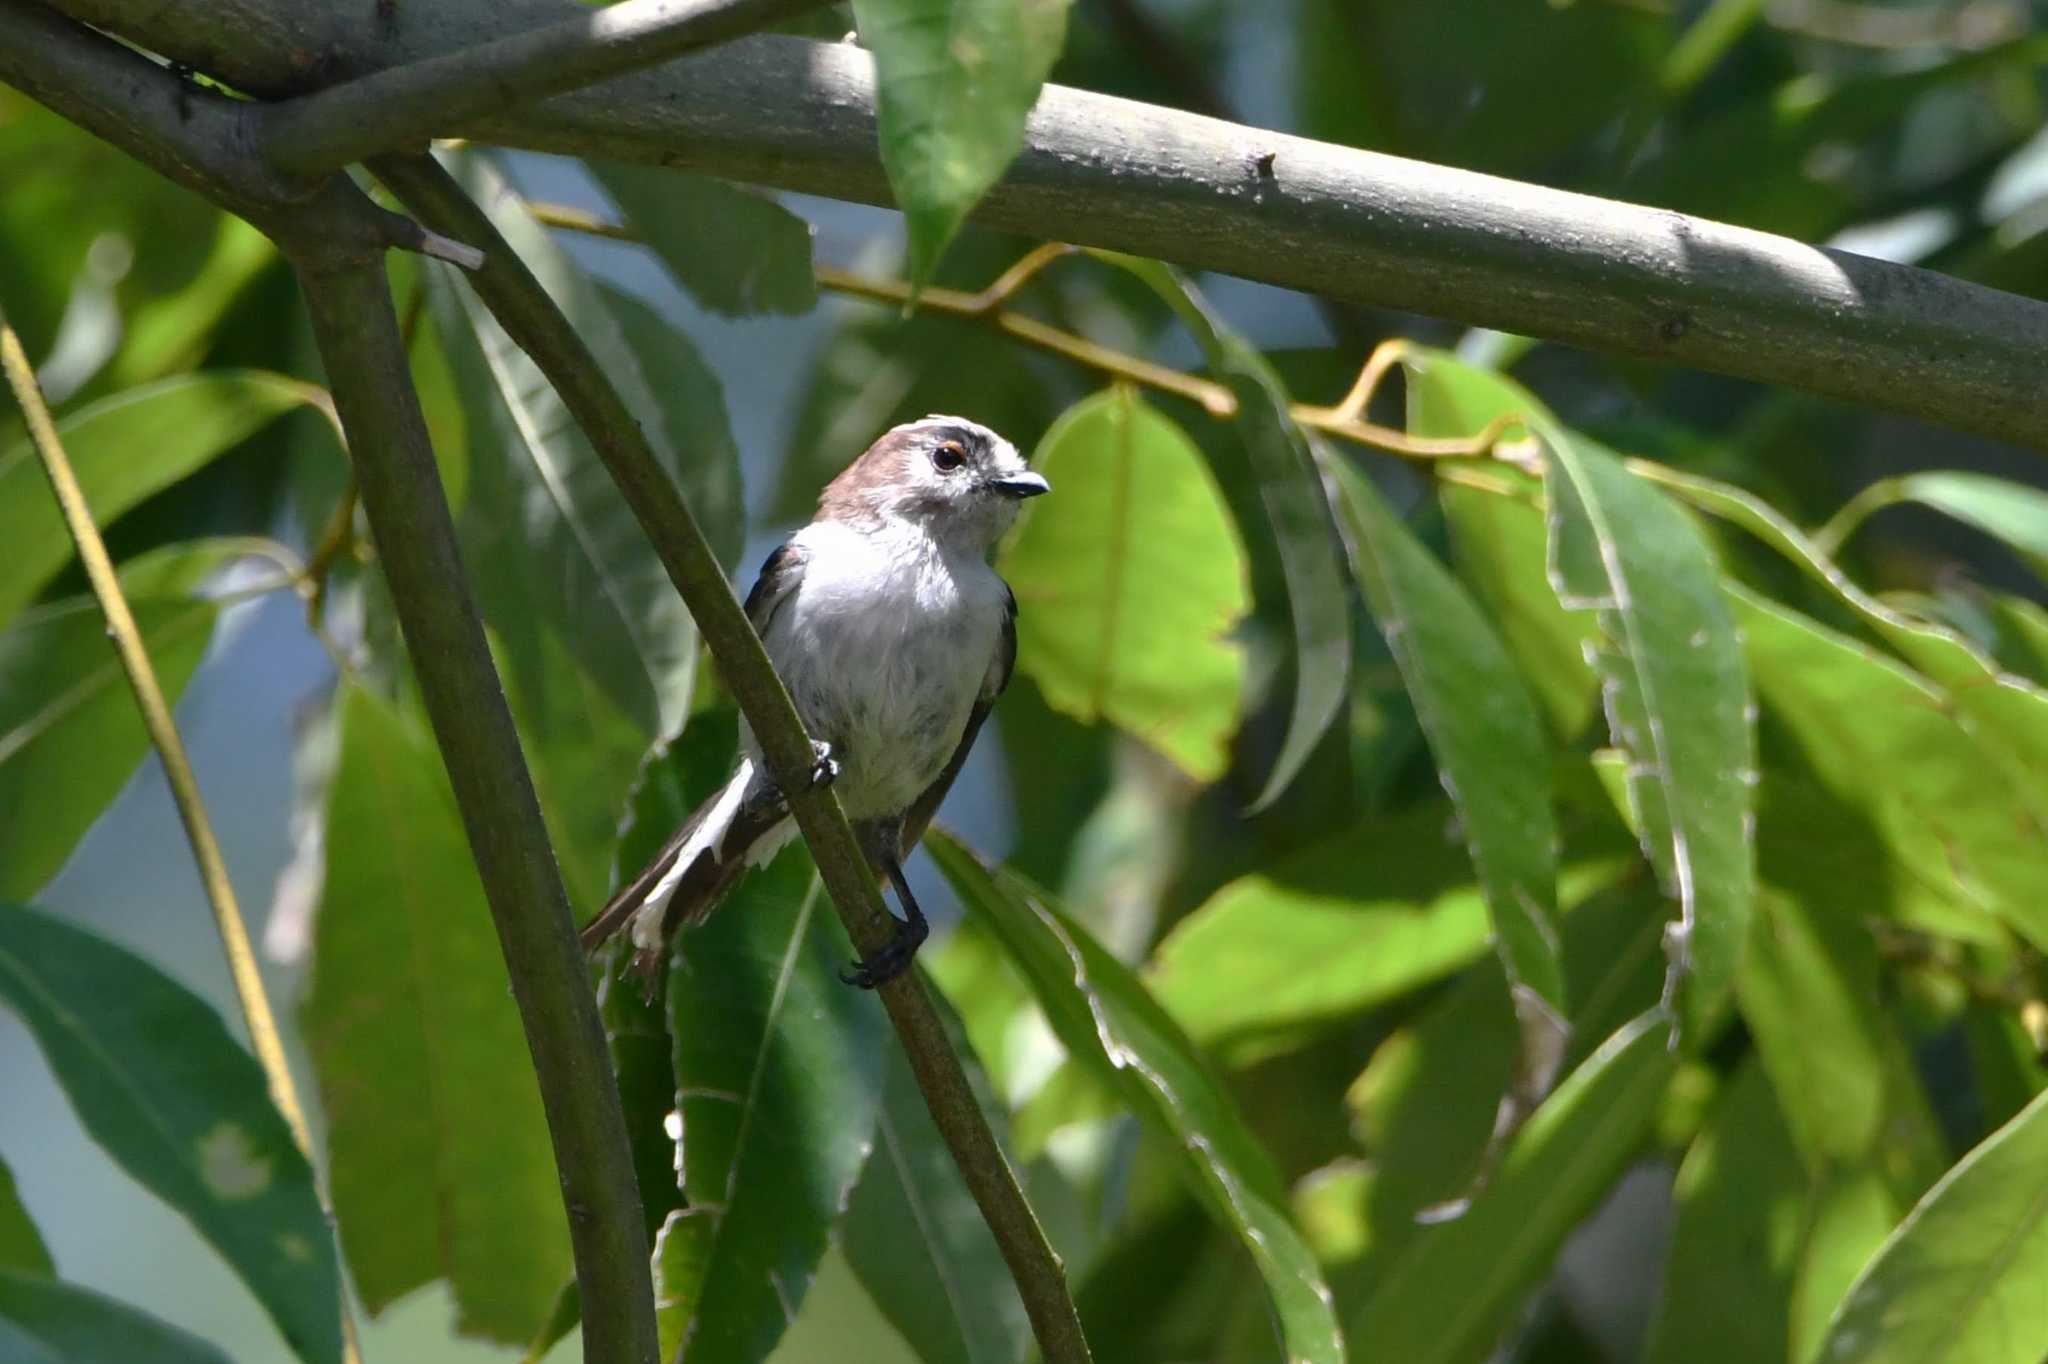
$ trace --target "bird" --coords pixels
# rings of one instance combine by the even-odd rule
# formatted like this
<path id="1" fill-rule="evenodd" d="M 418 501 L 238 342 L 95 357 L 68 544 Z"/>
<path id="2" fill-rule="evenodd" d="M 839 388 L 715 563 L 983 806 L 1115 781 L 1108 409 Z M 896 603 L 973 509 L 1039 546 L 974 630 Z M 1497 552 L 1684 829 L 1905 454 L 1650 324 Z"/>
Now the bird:
<path id="1" fill-rule="evenodd" d="M 840 973 L 848 984 L 873 990 L 906 970 L 929 929 L 901 868 L 952 784 L 1016 664 L 1016 599 L 989 561 L 997 543 L 1014 522 L 1023 501 L 1051 490 L 1012 444 L 985 426 L 958 416 L 930 415 L 889 429 L 823 489 L 814 518 L 767 556 L 744 608 L 814 741 L 813 784 L 832 782 L 870 867 L 894 892 L 903 913 L 886 944 Z M 787 798 L 768 774 L 752 730 L 742 724 L 740 758 L 729 780 L 686 819 L 642 871 L 621 887 L 580 935 L 590 952 L 625 928 L 634 950 L 631 969 L 651 986 L 676 931 L 706 919 L 751 868 L 766 864 L 795 834 Z"/>

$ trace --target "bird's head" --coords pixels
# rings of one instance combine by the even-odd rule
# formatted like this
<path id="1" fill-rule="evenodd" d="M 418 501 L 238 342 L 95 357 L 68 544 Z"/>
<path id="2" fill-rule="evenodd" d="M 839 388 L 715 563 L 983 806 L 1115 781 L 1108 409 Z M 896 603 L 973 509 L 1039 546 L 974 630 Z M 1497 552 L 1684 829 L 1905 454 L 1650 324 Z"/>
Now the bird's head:
<path id="1" fill-rule="evenodd" d="M 1029 469 L 1015 446 L 984 426 L 961 417 L 934 415 L 890 429 L 827 487 L 820 500 L 820 515 L 855 521 L 895 518 L 917 524 L 936 539 L 978 552 L 987 552 L 1014 521 L 1022 500 L 1049 491 L 1047 480 Z"/>

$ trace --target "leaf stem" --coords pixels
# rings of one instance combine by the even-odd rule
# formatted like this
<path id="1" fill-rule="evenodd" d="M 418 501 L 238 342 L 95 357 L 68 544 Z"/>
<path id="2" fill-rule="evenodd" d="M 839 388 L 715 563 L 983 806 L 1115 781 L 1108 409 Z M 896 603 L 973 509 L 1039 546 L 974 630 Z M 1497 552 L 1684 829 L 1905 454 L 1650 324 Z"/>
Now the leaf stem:
<path id="1" fill-rule="evenodd" d="M 585 1357 L 595 1364 L 654 1364 L 658 1352 L 646 1236 L 626 1128 L 588 974 L 548 832 L 458 553 L 454 529 L 405 355 L 381 257 L 346 255 L 299 265 L 299 278 L 336 405 L 346 428 L 360 495 L 492 913 L 531 1054 L 554 1148 L 583 1303 Z"/>
<path id="2" fill-rule="evenodd" d="M 864 955 L 888 941 L 891 922 L 835 794 L 810 782 L 813 755 L 806 729 L 686 502 L 661 467 L 622 399 L 564 315 L 483 212 L 444 169 L 428 157 L 379 157 L 370 167 L 413 213 L 440 231 L 483 247 L 487 264 L 467 280 L 507 332 L 543 370 L 613 476 L 698 625 L 724 680 L 760 743 L 768 770 L 784 791 L 850 938 Z M 1003 1253 L 1048 1364 L 1078 1364 L 1090 1357 L 1060 1263 L 981 1111 L 919 971 L 900 975 L 878 990 L 937 1126 Z"/>
<path id="3" fill-rule="evenodd" d="M 272 1100 L 309 1164 L 317 1168 L 312 1138 L 243 916 L 191 765 L 132 612 L 18 336 L 0 310 L 0 366 L 27 423 L 28 430 L 93 591 L 152 743 L 159 756 L 210 907 L 240 1009 Z M 344 1359 L 354 1364 L 361 1359 L 352 1314 L 344 1298 L 341 1313 Z"/>
<path id="4" fill-rule="evenodd" d="M 1842 547 L 1868 517 L 1878 511 L 1906 500 L 1903 479 L 1885 478 L 1866 486 L 1839 509 L 1826 523 L 1811 534 L 1810 539 L 1817 551 L 1826 559 L 1837 558 Z"/>

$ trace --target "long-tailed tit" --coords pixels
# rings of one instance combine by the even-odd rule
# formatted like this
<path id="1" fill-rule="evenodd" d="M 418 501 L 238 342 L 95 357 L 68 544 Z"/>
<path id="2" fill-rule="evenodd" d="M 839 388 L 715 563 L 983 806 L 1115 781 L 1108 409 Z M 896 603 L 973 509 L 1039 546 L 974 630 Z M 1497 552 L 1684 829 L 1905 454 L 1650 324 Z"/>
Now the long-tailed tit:
<path id="1" fill-rule="evenodd" d="M 952 784 L 995 700 L 1009 681 L 1016 653 L 1015 599 L 987 559 L 1024 500 L 1050 489 L 1008 441 L 972 421 L 937 414 L 889 430 L 824 490 L 815 518 L 767 558 L 745 608 L 820 750 L 817 780 L 832 780 L 871 868 L 894 889 L 906 917 L 888 943 L 842 976 L 869 989 L 904 971 L 929 930 L 900 867 Z M 676 929 L 707 917 L 750 867 L 766 863 L 795 832 L 786 799 L 767 774 L 752 733 L 743 729 L 741 762 L 727 784 L 687 819 L 647 867 L 626 884 L 582 933 L 586 949 L 600 944 L 629 922 L 635 969 L 645 975 L 658 966 Z"/>

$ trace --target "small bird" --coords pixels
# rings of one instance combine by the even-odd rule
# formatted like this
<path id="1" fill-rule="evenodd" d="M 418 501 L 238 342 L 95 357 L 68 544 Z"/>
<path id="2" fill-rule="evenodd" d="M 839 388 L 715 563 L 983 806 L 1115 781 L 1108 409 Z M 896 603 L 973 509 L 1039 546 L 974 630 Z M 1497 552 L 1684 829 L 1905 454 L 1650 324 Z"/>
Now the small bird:
<path id="1" fill-rule="evenodd" d="M 841 974 L 846 983 L 872 989 L 904 971 L 929 930 L 900 866 L 947 792 L 1012 671 L 1016 654 L 1015 599 L 988 559 L 1025 499 L 1050 491 L 1010 442 L 969 419 L 935 414 L 890 429 L 824 489 L 815 518 L 768 557 L 744 606 L 819 750 L 811 780 L 834 783 L 870 868 L 894 890 L 905 915 L 887 945 Z M 651 980 L 675 931 L 710 914 L 750 867 L 764 865 L 795 833 L 786 798 L 768 775 L 752 732 L 742 727 L 742 757 L 729 781 L 686 820 L 648 866 L 623 887 L 581 933 L 586 950 L 603 943 L 629 921 L 635 972 Z"/>

